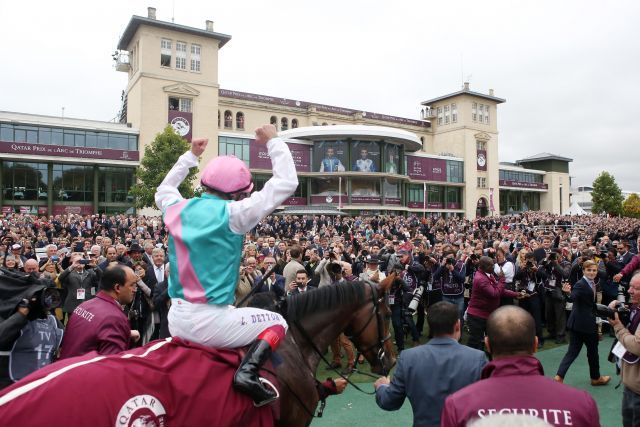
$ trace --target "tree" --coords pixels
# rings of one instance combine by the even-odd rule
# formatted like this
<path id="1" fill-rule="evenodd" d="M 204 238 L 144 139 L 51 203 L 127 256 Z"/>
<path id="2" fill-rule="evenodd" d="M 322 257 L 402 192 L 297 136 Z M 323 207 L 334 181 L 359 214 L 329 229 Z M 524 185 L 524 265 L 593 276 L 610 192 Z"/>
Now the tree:
<path id="1" fill-rule="evenodd" d="M 629 217 L 636 218 L 640 218 L 640 197 L 637 193 L 632 193 L 624 202 L 622 207 L 624 216 Z"/>
<path id="2" fill-rule="evenodd" d="M 592 212 L 595 214 L 606 213 L 612 215 L 620 215 L 622 211 L 622 203 L 624 199 L 621 190 L 615 181 L 615 179 L 612 175 L 605 171 L 603 171 L 594 181 L 592 185 L 593 189 L 592 194 L 592 199 L 593 203 Z"/>
<path id="3" fill-rule="evenodd" d="M 132 187 L 131 193 L 135 198 L 135 206 L 139 209 L 150 207 L 155 207 L 154 195 L 158 187 L 162 181 L 181 155 L 190 149 L 190 144 L 174 132 L 173 128 L 168 124 L 163 132 L 157 135 L 153 142 L 146 147 L 140 166 L 136 170 L 135 175 L 137 180 L 136 184 Z M 192 168 L 187 176 L 178 189 L 183 197 L 190 198 L 194 196 L 193 181 L 197 172 L 197 168 Z"/>

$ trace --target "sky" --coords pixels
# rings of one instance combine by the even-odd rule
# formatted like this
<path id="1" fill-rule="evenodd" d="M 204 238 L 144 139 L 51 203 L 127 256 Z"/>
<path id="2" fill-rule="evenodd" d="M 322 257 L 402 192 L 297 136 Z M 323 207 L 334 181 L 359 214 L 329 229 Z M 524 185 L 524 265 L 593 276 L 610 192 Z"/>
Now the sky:
<path id="1" fill-rule="evenodd" d="M 146 17 L 148 5 L 157 8 L 157 19 L 204 29 L 206 19 L 214 21 L 214 31 L 231 35 L 233 39 L 221 49 L 219 57 L 219 84 L 224 88 L 419 119 L 421 101 L 460 90 L 463 81 L 469 81 L 471 90 L 486 93 L 491 88 L 507 102 L 498 106 L 499 160 L 512 162 L 544 151 L 574 159 L 569 168 L 574 186 L 589 185 L 602 170 L 612 173 L 623 191 L 640 191 L 635 175 L 640 159 L 640 1 L 552 1 L 486 0 L 482 1 L 378 0 L 323 1 L 193 0 L 28 1 L 0 0 L 0 52 L 4 62 L 0 70 L 0 110 L 60 116 L 63 106 L 65 116 L 101 120 L 113 120 L 120 107 L 120 94 L 126 86 L 127 73 L 115 72 L 111 55 L 132 14 Z"/>

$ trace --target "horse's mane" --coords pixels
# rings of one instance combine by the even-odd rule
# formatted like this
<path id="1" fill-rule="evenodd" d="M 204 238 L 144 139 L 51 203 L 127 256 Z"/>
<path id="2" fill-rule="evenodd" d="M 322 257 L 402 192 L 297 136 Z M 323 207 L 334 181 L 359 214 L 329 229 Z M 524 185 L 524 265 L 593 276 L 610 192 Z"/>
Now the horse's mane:
<path id="1" fill-rule="evenodd" d="M 290 321 L 302 320 L 306 315 L 336 308 L 342 305 L 359 304 L 364 300 L 365 294 L 365 288 L 362 282 L 346 282 L 348 283 L 324 286 L 315 290 L 299 294 L 289 296 L 287 303 L 287 319 Z"/>

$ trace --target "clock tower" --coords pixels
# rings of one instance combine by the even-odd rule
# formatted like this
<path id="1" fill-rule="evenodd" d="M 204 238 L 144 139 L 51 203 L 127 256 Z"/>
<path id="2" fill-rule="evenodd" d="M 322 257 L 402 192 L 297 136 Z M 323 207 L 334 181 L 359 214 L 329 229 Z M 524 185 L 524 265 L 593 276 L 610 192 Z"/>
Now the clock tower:
<path id="1" fill-rule="evenodd" d="M 469 83 L 464 83 L 463 88 L 459 91 L 423 102 L 430 112 L 431 124 L 433 132 L 433 154 L 453 155 L 464 159 L 464 180 L 466 184 L 463 196 L 465 216 L 471 218 L 478 216 L 496 215 L 500 213 L 498 196 L 499 186 L 498 137 L 497 124 L 497 106 L 506 100 L 495 96 L 492 89 L 486 94 L 470 90 Z"/>

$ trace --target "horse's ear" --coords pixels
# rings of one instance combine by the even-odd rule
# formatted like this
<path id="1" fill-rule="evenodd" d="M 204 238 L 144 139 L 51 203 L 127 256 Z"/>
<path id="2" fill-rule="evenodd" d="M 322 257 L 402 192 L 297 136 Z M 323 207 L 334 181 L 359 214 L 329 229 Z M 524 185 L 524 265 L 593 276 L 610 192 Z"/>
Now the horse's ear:
<path id="1" fill-rule="evenodd" d="M 397 272 L 393 271 L 383 280 L 379 283 L 379 289 L 383 291 L 388 291 L 391 287 L 397 277 Z"/>

